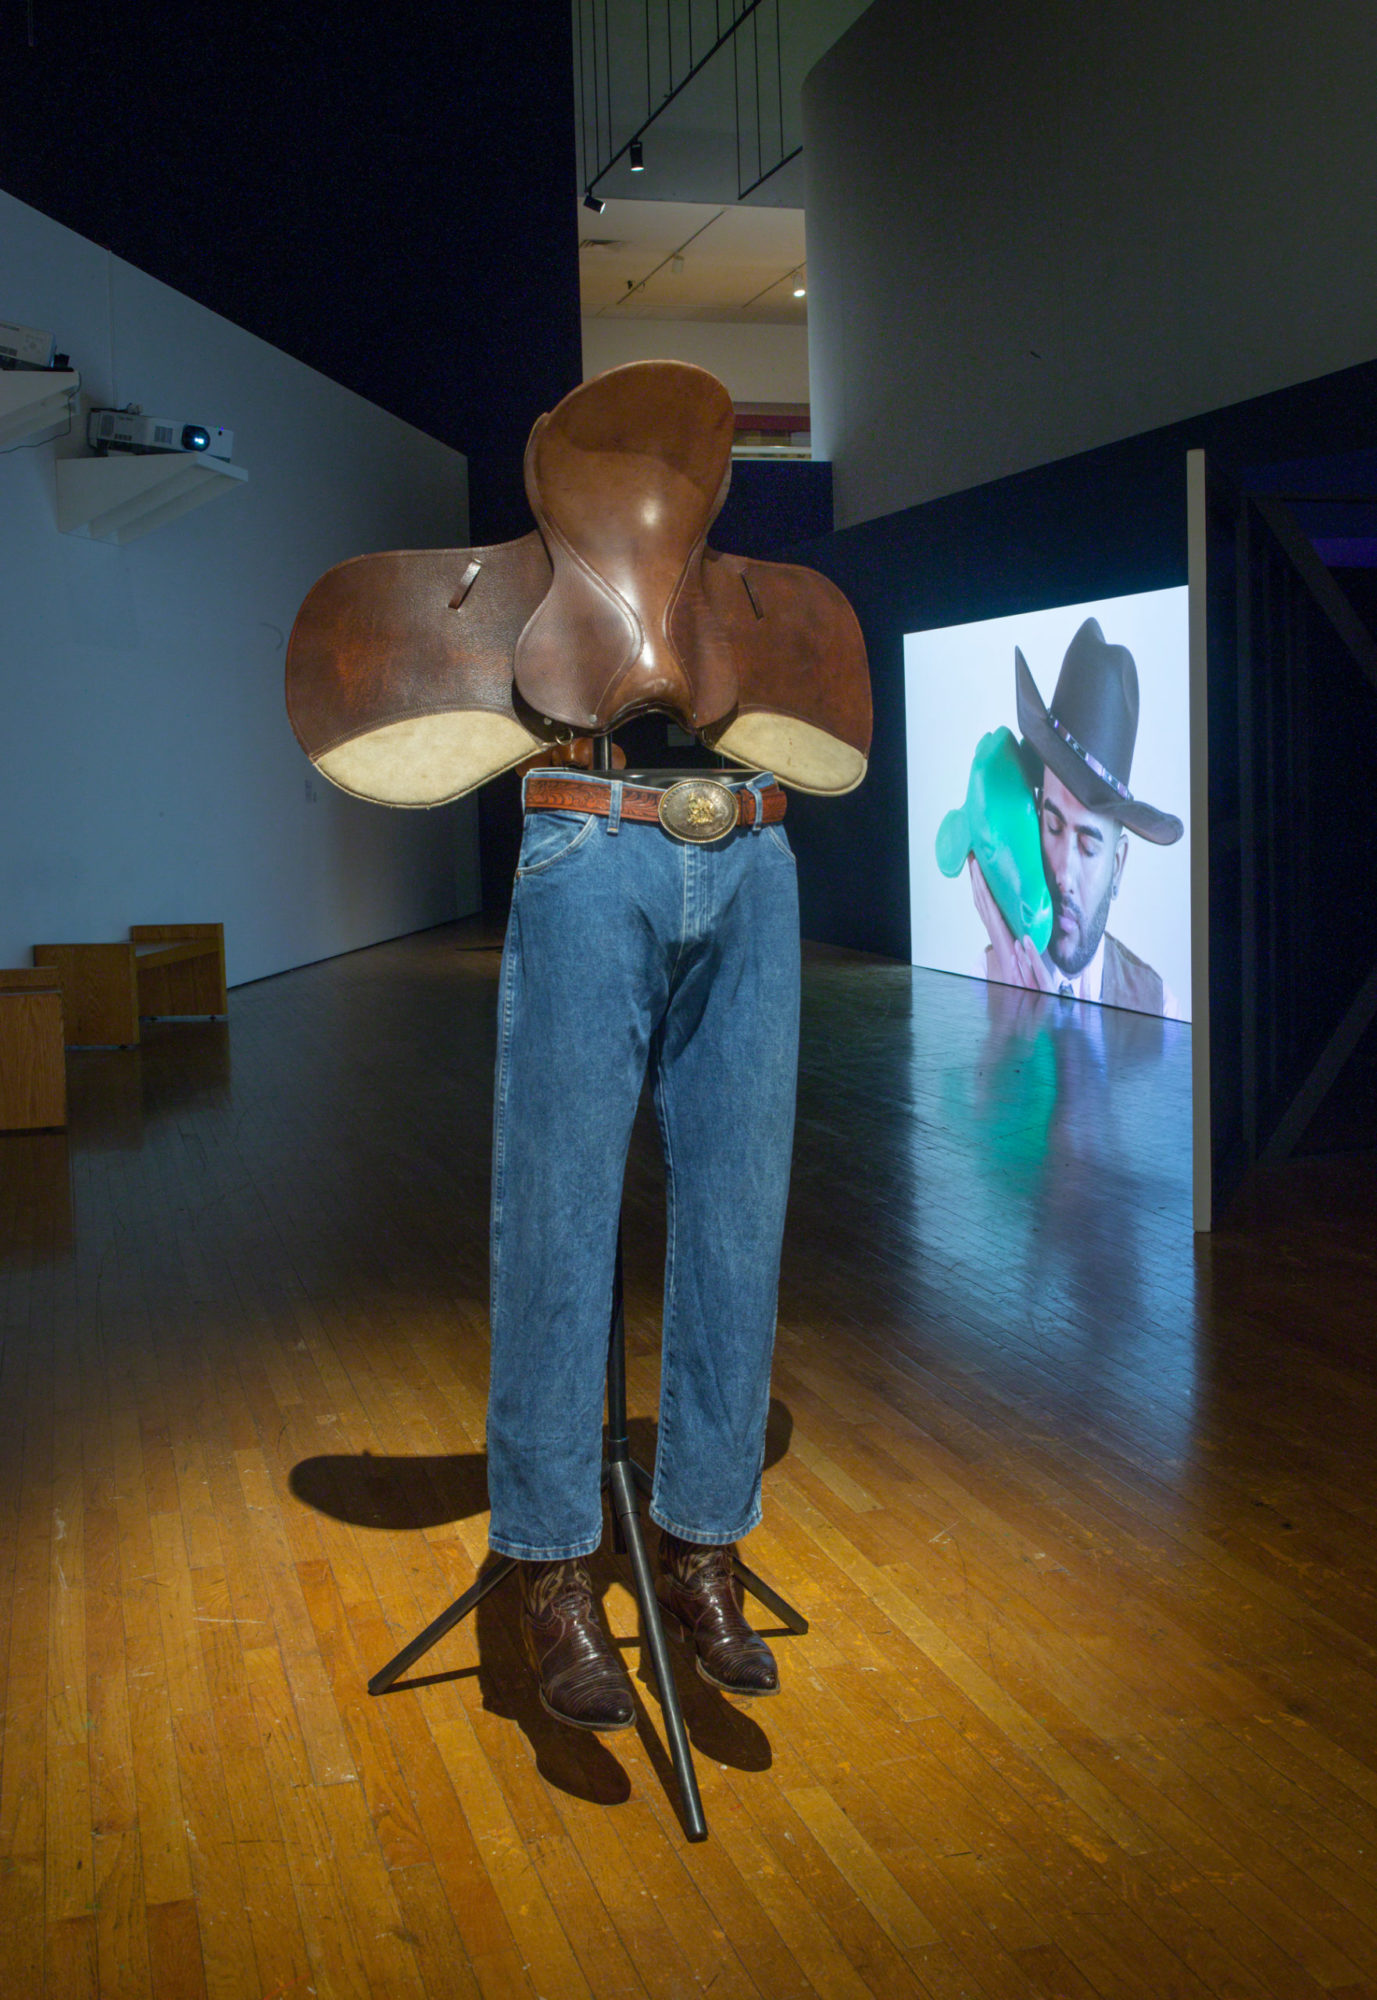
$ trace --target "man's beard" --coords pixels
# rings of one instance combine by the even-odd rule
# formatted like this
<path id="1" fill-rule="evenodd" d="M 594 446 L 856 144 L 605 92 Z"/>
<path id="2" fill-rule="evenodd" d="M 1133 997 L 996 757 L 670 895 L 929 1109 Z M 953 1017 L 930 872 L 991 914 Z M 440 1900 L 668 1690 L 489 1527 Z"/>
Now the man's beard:
<path id="1" fill-rule="evenodd" d="M 1063 900 L 1056 890 L 1052 890 L 1053 914 L 1053 928 L 1046 955 L 1063 975 L 1069 978 L 1078 977 L 1094 956 L 1105 928 L 1114 892 L 1112 877 L 1100 904 L 1088 924 L 1081 920 L 1078 927 L 1078 943 L 1070 948 L 1070 956 L 1064 957 L 1060 954 L 1058 929 L 1064 910 L 1079 919 L 1080 913 L 1077 904 Z"/>

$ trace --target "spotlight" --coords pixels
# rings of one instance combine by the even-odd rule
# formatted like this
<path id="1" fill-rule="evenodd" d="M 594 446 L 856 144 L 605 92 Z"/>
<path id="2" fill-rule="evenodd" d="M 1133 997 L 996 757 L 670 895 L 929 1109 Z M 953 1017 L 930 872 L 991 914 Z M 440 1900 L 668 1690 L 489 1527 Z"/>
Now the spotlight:
<path id="1" fill-rule="evenodd" d="M 585 192 L 583 200 L 584 207 L 595 214 L 601 214 L 604 210 L 606 205 L 605 201 L 597 196 L 590 189 Z"/>
<path id="2" fill-rule="evenodd" d="M 806 287 L 801 281 L 793 289 L 793 295 L 796 299 L 806 297 Z"/>
<path id="3" fill-rule="evenodd" d="M 644 172 L 643 147 L 642 142 L 638 139 L 630 141 L 629 150 L 629 165 L 632 172 Z"/>

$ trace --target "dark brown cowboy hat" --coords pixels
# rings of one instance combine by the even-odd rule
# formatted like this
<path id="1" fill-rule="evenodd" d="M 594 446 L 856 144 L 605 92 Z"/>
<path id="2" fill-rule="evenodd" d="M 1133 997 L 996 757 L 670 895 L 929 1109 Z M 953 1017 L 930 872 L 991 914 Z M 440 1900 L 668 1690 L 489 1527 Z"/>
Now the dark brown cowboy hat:
<path id="1" fill-rule="evenodd" d="M 1081 803 L 1094 812 L 1109 815 L 1143 838 L 1158 844 L 1171 844 L 1182 838 L 1182 820 L 1135 799 L 1128 787 L 1139 715 L 1138 679 L 1133 656 L 1125 646 L 1107 644 L 1098 621 L 1090 617 L 1079 627 L 1065 654 L 1050 710 L 1043 703 L 1021 650 L 1015 649 L 1017 711 L 1020 729 L 1032 749 Z"/>

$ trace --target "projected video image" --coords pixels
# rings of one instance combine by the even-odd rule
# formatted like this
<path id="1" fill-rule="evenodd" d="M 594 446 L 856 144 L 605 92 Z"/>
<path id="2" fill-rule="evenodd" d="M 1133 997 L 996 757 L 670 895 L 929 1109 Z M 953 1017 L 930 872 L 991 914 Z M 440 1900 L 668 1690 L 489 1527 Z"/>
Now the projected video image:
<path id="1" fill-rule="evenodd" d="M 1190 988 L 1189 731 L 1187 590 L 1185 586 L 906 635 L 905 652 L 913 963 L 1170 1019 L 1188 1019 Z"/>

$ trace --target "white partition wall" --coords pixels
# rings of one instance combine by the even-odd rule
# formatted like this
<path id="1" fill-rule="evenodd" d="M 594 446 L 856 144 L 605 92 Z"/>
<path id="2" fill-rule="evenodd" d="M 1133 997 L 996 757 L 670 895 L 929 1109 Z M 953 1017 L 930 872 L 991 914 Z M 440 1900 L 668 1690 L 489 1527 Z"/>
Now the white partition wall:
<path id="1" fill-rule="evenodd" d="M 1357 0 L 1336 0 L 1302 14 L 1289 0 L 1212 7 L 1195 0 L 985 0 L 876 0 L 811 72 L 803 88 L 814 450 L 833 463 L 838 526 L 852 524 L 1370 359 L 1377 350 L 1377 263 L 1370 254 L 1373 198 L 1372 80 L 1377 60 L 1377 11 Z"/>
<path id="2" fill-rule="evenodd" d="M 464 458 L 31 209 L 0 193 L 0 318 L 54 331 L 95 402 L 229 428 L 248 481 L 125 547 L 57 531 L 55 456 L 82 448 L 77 438 L 0 453 L 0 964 L 27 965 L 33 942 L 113 941 L 133 923 L 224 921 L 231 982 L 244 981 L 445 920 L 479 904 L 473 802 L 429 813 L 393 812 L 344 797 L 315 774 L 293 739 L 282 702 L 285 642 L 300 601 L 322 571 L 353 554 L 390 547 L 462 545 L 467 538 Z"/>

